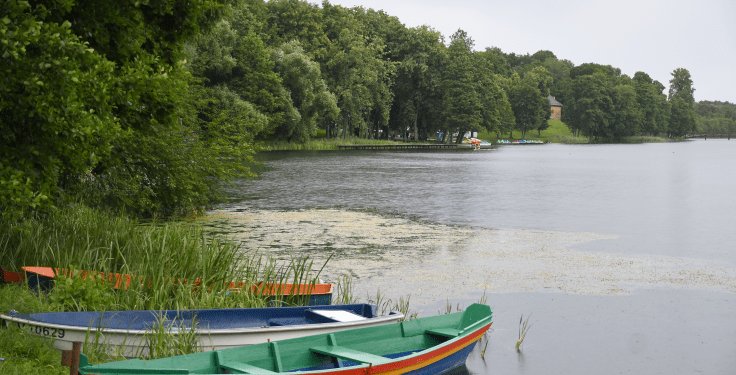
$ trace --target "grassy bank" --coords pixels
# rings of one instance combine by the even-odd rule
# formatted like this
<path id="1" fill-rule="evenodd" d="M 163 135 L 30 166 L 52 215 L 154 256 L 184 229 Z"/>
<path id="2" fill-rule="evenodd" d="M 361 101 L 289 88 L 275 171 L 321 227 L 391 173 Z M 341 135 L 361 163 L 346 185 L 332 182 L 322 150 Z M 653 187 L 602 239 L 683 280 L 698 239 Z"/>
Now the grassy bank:
<path id="1" fill-rule="evenodd" d="M 628 143 L 632 144 L 641 143 L 657 143 L 672 142 L 673 140 L 665 137 L 651 136 L 645 136 L 637 136 L 627 137 L 622 140 L 622 143 Z"/>
<path id="2" fill-rule="evenodd" d="M 357 138 L 353 137 L 345 139 L 339 139 L 318 137 L 303 143 L 281 141 L 269 142 L 261 142 L 256 145 L 256 151 L 314 151 L 337 150 L 339 145 L 349 144 L 350 145 L 382 145 L 405 144 L 401 141 L 380 140 Z M 511 139 L 538 139 L 547 142 L 554 143 L 577 144 L 584 144 L 589 143 L 588 137 L 577 136 L 573 135 L 568 126 L 560 120 L 549 120 L 549 127 L 540 133 L 534 130 L 526 133 L 525 137 L 522 137 L 521 132 L 517 130 L 513 131 Z M 478 138 L 485 140 L 494 142 L 501 139 L 509 139 L 509 133 L 501 134 L 500 138 L 496 133 L 481 131 L 478 134 Z M 643 139 L 647 137 L 639 137 Z"/>
<path id="3" fill-rule="evenodd" d="M 551 143 L 576 144 L 584 144 L 589 143 L 588 137 L 576 136 L 574 135 L 566 124 L 560 120 L 550 119 L 548 121 L 549 127 L 541 132 L 537 132 L 536 130 L 528 131 L 523 138 L 520 131 L 514 130 L 509 138 L 509 133 L 500 134 L 500 138 L 496 133 L 486 132 L 479 132 L 479 138 L 482 139 L 494 142 L 499 139 L 536 139 Z"/>
<path id="4" fill-rule="evenodd" d="M 14 310 L 25 313 L 54 311 L 221 308 L 230 307 L 259 307 L 274 303 L 273 298 L 246 287 L 236 294 L 227 289 L 230 281 L 289 283 L 315 283 L 325 264 L 313 264 L 309 258 L 296 258 L 283 262 L 242 251 L 237 244 L 206 234 L 199 225 L 187 223 L 143 223 L 120 216 L 111 215 L 82 206 L 72 206 L 42 217 L 32 218 L 17 222 L 0 222 L 0 266 L 7 270 L 18 270 L 25 265 L 53 266 L 70 270 L 89 270 L 133 275 L 132 281 L 127 289 L 113 288 L 114 280 L 57 276 L 54 288 L 47 292 L 36 293 L 24 285 L 0 284 L 0 312 Z M 39 338 L 13 327 L 0 331 L 0 374 L 67 374 L 69 370 L 59 365 L 60 353 L 52 347 L 51 341 Z M 191 335 L 170 335 L 164 328 L 153 331 L 148 339 L 152 358 L 187 353 L 198 350 Z M 397 309 L 408 315 L 408 297 L 394 301 L 379 294 L 372 300 L 383 313 Z M 352 279 L 346 276 L 339 280 L 333 303 L 358 302 L 352 292 Z M 103 348 L 87 342 L 83 351 L 96 363 L 120 359 Z M 285 296 L 277 303 L 300 305 L 306 303 L 306 296 Z"/>
<path id="5" fill-rule="evenodd" d="M 256 145 L 256 151 L 322 151 L 337 150 L 339 145 L 349 144 L 350 145 L 384 145 L 401 144 L 404 142 L 394 141 L 357 138 L 338 139 L 332 138 L 315 138 L 303 143 L 281 141 L 269 142 L 261 142 Z"/>
<path id="6" fill-rule="evenodd" d="M 113 216 L 80 206 L 75 206 L 44 217 L 0 224 L 0 264 L 4 269 L 16 270 L 25 265 L 53 266 L 71 270 L 87 270 L 134 275 L 128 289 L 113 291 L 114 280 L 82 280 L 78 278 L 60 279 L 49 297 L 57 310 L 112 309 L 154 309 L 263 306 L 267 303 L 266 297 L 251 293 L 227 293 L 228 282 L 236 280 L 254 284 L 259 281 L 305 283 L 316 281 L 318 275 L 312 275 L 312 263 L 306 259 L 297 259 L 286 265 L 281 265 L 272 260 L 240 252 L 236 244 L 208 236 L 197 226 L 185 223 L 142 223 L 120 216 Z"/>
<path id="7" fill-rule="evenodd" d="M 50 341 L 39 337 L 30 335 L 24 330 L 12 326 L 0 330 L 0 358 L 5 358 L 0 363 L 0 373 L 6 375 L 54 375 L 69 374 L 69 369 L 60 365 L 61 357 L 60 352 L 53 348 Z M 0 285 L 0 311 L 7 311 L 14 309 L 21 311 L 43 311 L 48 307 L 48 303 L 42 298 L 35 295 L 27 288 L 23 286 L 7 285 Z"/>
<path id="8" fill-rule="evenodd" d="M 22 265 L 52 266 L 72 270 L 89 270 L 133 275 L 129 288 L 113 289 L 115 281 L 99 277 L 86 278 L 57 276 L 54 288 L 48 292 L 34 293 L 24 285 L 0 285 L 0 311 L 38 312 L 57 311 L 154 309 L 181 309 L 227 307 L 260 307 L 272 303 L 273 297 L 260 294 L 258 290 L 243 288 L 238 294 L 228 291 L 229 281 L 308 283 L 317 282 L 319 272 L 308 258 L 296 258 L 283 264 L 269 258 L 242 253 L 236 244 L 206 235 L 198 226 L 185 223 L 142 223 L 120 216 L 113 216 L 81 206 L 73 206 L 42 217 L 0 224 L 0 266 L 7 270 L 19 270 Z M 0 332 L 0 374 L 57 374 L 69 371 L 60 366 L 60 354 L 51 347 L 51 343 L 11 327 Z M 192 345 L 184 345 L 162 331 L 153 334 L 151 344 L 158 346 L 154 355 L 161 356 L 196 350 Z M 95 352 L 94 346 L 86 345 L 85 352 L 102 361 L 113 359 L 102 350 Z M 304 304 L 305 297 L 285 296 L 281 302 L 287 304 Z"/>

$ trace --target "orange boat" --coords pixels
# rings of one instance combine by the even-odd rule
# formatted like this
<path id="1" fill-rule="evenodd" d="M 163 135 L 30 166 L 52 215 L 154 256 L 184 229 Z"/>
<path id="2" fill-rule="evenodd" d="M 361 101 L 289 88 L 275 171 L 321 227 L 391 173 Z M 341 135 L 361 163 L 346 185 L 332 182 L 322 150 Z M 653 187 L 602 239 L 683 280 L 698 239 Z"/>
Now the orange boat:
<path id="1" fill-rule="evenodd" d="M 251 290 L 254 294 L 274 296 L 310 296 L 309 305 L 327 305 L 331 304 L 331 299 L 333 291 L 333 285 L 329 283 L 302 284 L 280 283 L 266 283 L 262 282 L 255 285 L 251 285 Z M 240 290 L 246 286 L 246 282 L 230 282 L 229 287 L 232 290 Z"/>
<path id="2" fill-rule="evenodd" d="M 127 274 L 98 272 L 81 270 L 75 272 L 70 270 L 50 267 L 25 266 L 21 268 L 25 273 L 28 284 L 31 289 L 50 290 L 53 286 L 53 280 L 58 275 L 63 275 L 68 277 L 73 276 L 77 276 L 83 279 L 90 277 L 98 276 L 103 280 L 112 283 L 114 282 L 113 288 L 118 289 L 128 289 L 132 280 L 132 276 Z"/>
<path id="3" fill-rule="evenodd" d="M 23 282 L 24 278 L 24 274 L 21 272 L 17 272 L 11 271 L 1 268 L 0 269 L 0 283 L 19 283 Z"/>
<path id="4" fill-rule="evenodd" d="M 277 297 L 296 296 L 310 296 L 309 305 L 330 305 L 333 291 L 333 285 L 328 283 L 305 284 L 275 283 L 266 283 L 262 282 L 254 285 L 243 281 L 237 282 L 233 281 L 227 286 L 234 291 L 239 291 L 249 285 L 253 293 Z M 113 285 L 113 289 L 128 289 L 134 277 L 128 274 L 97 272 L 99 271 L 73 271 L 66 269 L 32 266 L 21 267 L 24 272 L 30 289 L 50 290 L 53 286 L 53 281 L 57 275 L 77 276 L 83 279 L 97 276 Z M 196 286 L 201 285 L 201 279 L 196 279 L 192 284 Z"/>

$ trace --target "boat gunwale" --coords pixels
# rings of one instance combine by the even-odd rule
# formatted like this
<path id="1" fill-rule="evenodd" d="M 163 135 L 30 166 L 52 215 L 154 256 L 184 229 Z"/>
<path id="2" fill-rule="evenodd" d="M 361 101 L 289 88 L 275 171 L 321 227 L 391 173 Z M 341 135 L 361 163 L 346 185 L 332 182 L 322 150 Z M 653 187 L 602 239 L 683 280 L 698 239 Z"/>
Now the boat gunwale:
<path id="1" fill-rule="evenodd" d="M 409 328 L 412 333 L 407 335 L 403 325 L 408 322 L 396 322 L 400 329 L 396 339 L 404 338 L 409 339 L 422 335 L 426 338 L 435 337 L 438 341 L 408 348 L 400 352 L 393 351 L 388 353 L 374 355 L 385 356 L 388 362 L 377 364 L 363 362 L 345 367 L 325 368 L 311 368 L 299 367 L 280 370 L 279 374 L 310 375 L 330 375 L 387 374 L 396 375 L 410 372 L 414 373 L 429 374 L 436 370 L 446 371 L 460 365 L 459 359 L 465 361 L 471 350 L 493 325 L 493 313 L 487 305 L 481 305 L 488 308 L 488 315 L 471 317 L 471 321 L 466 322 L 465 315 L 470 309 L 466 310 L 460 318 L 461 325 L 448 324 L 456 330 L 458 336 L 441 338 L 432 334 L 432 328 L 423 329 L 422 324 Z M 86 374 L 126 374 L 130 373 L 151 374 L 156 373 L 154 368 L 119 367 L 115 366 L 105 368 L 105 364 L 87 366 L 79 373 Z M 219 368 L 219 360 L 215 359 L 215 369 L 197 373 L 204 374 L 219 374 L 224 370 Z M 355 334 L 372 332 L 380 326 L 352 329 Z M 272 373 L 268 368 L 264 368 L 264 373 Z M 275 345 L 282 340 L 277 340 L 269 345 Z M 311 346 L 306 346 L 304 350 L 311 350 Z M 328 343 L 335 342 L 333 337 Z M 249 364 L 250 359 L 243 362 Z M 345 347 L 350 349 L 351 345 Z M 223 349 L 226 351 L 234 349 Z M 168 357 L 175 358 L 180 356 Z"/>
<path id="2" fill-rule="evenodd" d="M 278 374 L 310 375 L 312 374 L 327 375 L 332 374 L 347 375 L 354 372 L 357 374 L 366 374 L 365 370 L 368 370 L 367 374 L 402 374 L 408 371 L 414 371 L 426 366 L 426 362 L 441 355 L 445 355 L 435 361 L 428 364 L 436 363 L 461 350 L 473 344 L 481 338 L 491 327 L 493 323 L 491 316 L 478 321 L 469 327 L 476 326 L 482 322 L 486 324 L 476 329 L 423 350 L 405 356 L 394 358 L 385 357 L 392 361 L 380 364 L 369 364 L 365 363 L 348 367 L 316 370 L 278 372 Z M 214 374 L 199 374 L 202 375 L 221 375 L 216 373 Z"/>
<path id="3" fill-rule="evenodd" d="M 404 318 L 404 314 L 399 312 L 392 312 L 392 314 L 360 320 L 347 322 L 333 322 L 292 325 L 252 327 L 242 328 L 213 329 L 207 328 L 194 328 L 197 334 L 223 335 L 230 334 L 263 333 L 266 329 L 269 332 L 292 331 L 301 330 L 305 331 L 338 327 L 343 328 L 358 328 L 364 325 L 371 325 L 383 322 L 389 323 L 400 320 Z M 152 330 L 134 329 L 129 330 L 116 328 L 95 327 L 76 325 L 65 325 L 20 318 L 4 314 L 0 314 L 0 320 L 32 326 L 37 326 L 50 328 L 63 329 L 72 332 L 92 332 L 97 331 L 107 333 L 112 333 L 132 335 L 142 335 L 150 333 Z M 187 332 L 186 330 L 172 329 L 171 334 L 177 334 L 180 332 Z M 62 338 L 57 338 L 56 340 L 67 341 Z"/>

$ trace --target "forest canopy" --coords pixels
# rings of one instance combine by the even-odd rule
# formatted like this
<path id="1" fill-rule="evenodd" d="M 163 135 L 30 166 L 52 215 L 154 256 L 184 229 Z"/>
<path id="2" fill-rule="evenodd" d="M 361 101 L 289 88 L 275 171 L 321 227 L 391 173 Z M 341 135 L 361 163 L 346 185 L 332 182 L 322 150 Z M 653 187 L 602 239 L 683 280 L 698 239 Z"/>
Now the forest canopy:
<path id="1" fill-rule="evenodd" d="M 524 132 L 546 129 L 550 112 L 548 95 L 564 103 L 563 119 L 574 132 L 601 143 L 637 135 L 681 137 L 697 133 L 722 134 L 735 132 L 736 112 L 732 103 L 694 102 L 692 78 L 685 68 L 674 69 L 667 94 L 664 85 L 641 71 L 629 77 L 613 66 L 590 63 L 576 65 L 546 50 L 523 56 L 493 48 L 477 49 L 471 36 L 461 29 L 447 37 L 428 26 L 406 27 L 399 19 L 380 11 L 293 0 L 150 0 L 145 2 L 73 0 L 20 1 L 1 0 L 0 21 L 0 207 L 4 218 L 17 217 L 74 200 L 143 217 L 195 214 L 220 197 L 226 182 L 251 175 L 255 141 L 305 142 L 315 137 L 391 139 L 460 142 L 466 130 L 505 134 L 515 130 Z"/>

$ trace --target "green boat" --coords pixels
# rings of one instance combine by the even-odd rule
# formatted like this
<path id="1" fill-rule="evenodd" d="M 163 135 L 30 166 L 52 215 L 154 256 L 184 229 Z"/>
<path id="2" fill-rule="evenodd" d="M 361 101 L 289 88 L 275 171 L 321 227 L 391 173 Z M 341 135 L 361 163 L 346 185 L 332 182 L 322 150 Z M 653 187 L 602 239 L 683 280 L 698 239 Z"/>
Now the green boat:
<path id="1" fill-rule="evenodd" d="M 476 343 L 492 326 L 492 312 L 489 306 L 481 304 L 473 304 L 463 312 L 416 319 L 393 324 L 348 330 L 228 349 L 150 360 L 135 359 L 96 365 L 86 365 L 86 358 L 82 358 L 82 366 L 78 372 L 85 375 L 96 374 L 135 375 L 158 374 L 318 374 L 350 375 L 365 374 L 439 374 L 463 365 Z"/>

